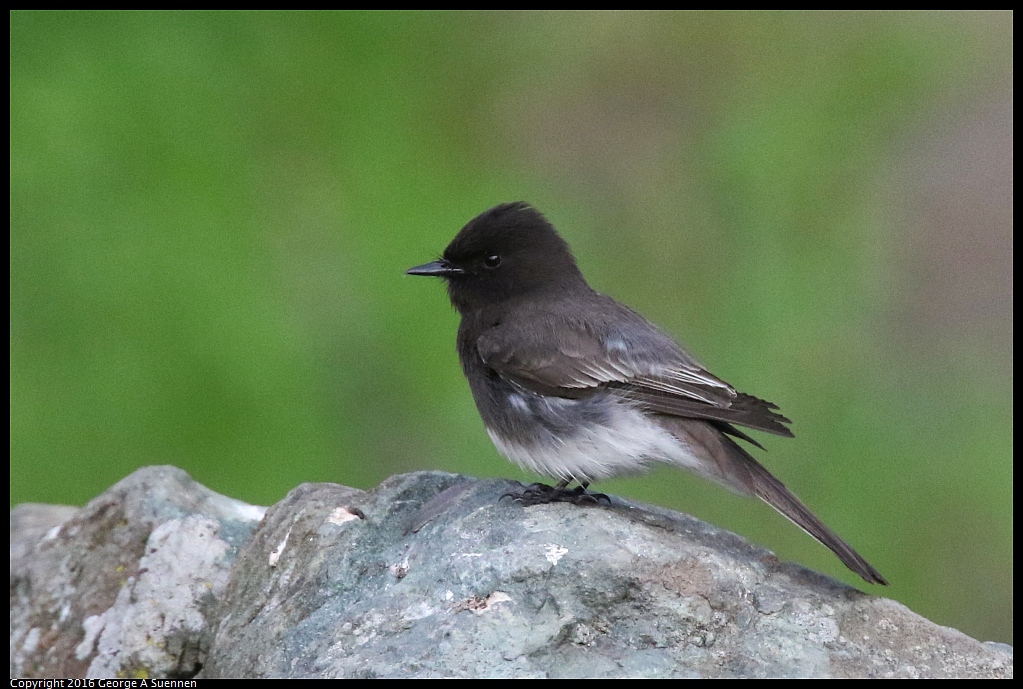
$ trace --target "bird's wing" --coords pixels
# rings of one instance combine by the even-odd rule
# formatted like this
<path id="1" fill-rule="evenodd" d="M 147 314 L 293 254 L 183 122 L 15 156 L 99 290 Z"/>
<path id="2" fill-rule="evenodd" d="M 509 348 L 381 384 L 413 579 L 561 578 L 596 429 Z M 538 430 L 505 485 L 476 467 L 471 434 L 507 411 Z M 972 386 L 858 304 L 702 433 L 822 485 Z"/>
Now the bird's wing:
<path id="1" fill-rule="evenodd" d="M 579 399 L 602 389 L 614 389 L 649 411 L 676 416 L 716 421 L 723 432 L 755 442 L 728 424 L 735 424 L 784 436 L 793 436 L 785 424 L 790 421 L 776 412 L 777 406 L 758 398 L 737 392 L 732 386 L 708 372 L 670 338 L 633 311 L 614 303 L 621 310 L 615 318 L 602 321 L 587 321 L 551 314 L 534 314 L 529 328 L 515 327 L 515 323 L 506 323 L 486 331 L 477 339 L 477 350 L 484 363 L 514 385 L 540 394 Z"/>

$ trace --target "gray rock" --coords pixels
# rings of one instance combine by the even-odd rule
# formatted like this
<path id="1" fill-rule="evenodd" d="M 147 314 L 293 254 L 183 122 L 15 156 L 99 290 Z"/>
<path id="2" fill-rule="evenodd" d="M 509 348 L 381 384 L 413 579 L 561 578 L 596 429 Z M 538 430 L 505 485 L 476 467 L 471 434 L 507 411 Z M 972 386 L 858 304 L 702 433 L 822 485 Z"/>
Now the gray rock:
<path id="1" fill-rule="evenodd" d="M 134 473 L 82 508 L 21 504 L 11 511 L 10 607 L 11 611 L 11 677 L 192 677 L 208 652 L 209 611 L 223 594 L 231 563 L 240 546 L 249 540 L 265 510 L 220 495 L 196 483 L 184 472 L 173 467 L 148 467 Z"/>
<path id="2" fill-rule="evenodd" d="M 212 677 L 1012 677 L 1012 648 L 1001 644 L 983 643 L 925 620 L 894 601 L 871 596 L 772 556 L 734 535 L 687 516 L 614 498 L 612 505 L 522 505 L 500 497 L 520 484 L 429 472 L 395 476 L 368 493 L 332 484 L 301 485 L 268 511 L 256 529 L 257 510 L 212 493 L 173 468 L 142 469 L 82 509 L 18 506 L 11 516 L 11 676 L 189 676 Z"/>

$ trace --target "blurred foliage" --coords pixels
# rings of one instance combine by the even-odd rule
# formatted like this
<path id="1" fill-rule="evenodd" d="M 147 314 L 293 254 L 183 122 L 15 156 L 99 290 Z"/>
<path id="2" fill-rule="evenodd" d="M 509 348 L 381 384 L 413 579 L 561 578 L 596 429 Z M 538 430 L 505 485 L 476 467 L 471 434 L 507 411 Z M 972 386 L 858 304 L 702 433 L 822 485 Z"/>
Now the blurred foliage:
<path id="1" fill-rule="evenodd" d="M 530 480 L 498 456 L 482 428 L 453 352 L 457 322 L 439 282 L 402 276 L 403 268 L 435 258 L 466 220 L 500 201 L 529 200 L 561 228 L 594 286 L 625 301 L 680 338 L 720 377 L 779 404 L 795 422 L 796 440 L 766 439 L 765 463 L 893 582 L 888 594 L 930 618 L 982 638 L 1012 642 L 1012 501 L 1011 13 L 199 13 L 13 12 L 10 18 L 11 500 L 82 504 L 139 466 L 174 463 L 220 493 L 268 505 L 304 481 L 334 481 L 367 489 L 393 473 L 425 468 Z M 860 585 L 832 555 L 771 511 L 676 471 L 662 469 L 645 478 L 612 481 L 599 488 L 689 512 L 738 532 L 788 558 Z"/>

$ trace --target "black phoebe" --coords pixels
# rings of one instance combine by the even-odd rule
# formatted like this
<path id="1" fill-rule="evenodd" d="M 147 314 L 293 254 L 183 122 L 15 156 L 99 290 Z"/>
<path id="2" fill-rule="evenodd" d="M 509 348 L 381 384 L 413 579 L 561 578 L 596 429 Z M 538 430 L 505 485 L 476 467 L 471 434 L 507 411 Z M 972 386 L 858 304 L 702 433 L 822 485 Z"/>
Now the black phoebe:
<path id="1" fill-rule="evenodd" d="M 793 437 L 776 405 L 738 391 L 704 368 L 672 339 L 630 308 L 588 287 L 567 244 L 543 215 L 526 203 L 502 204 L 477 216 L 460 231 L 437 261 L 409 269 L 407 274 L 444 277 L 452 304 L 461 316 L 457 339 L 458 356 L 485 426 L 499 452 L 525 469 L 560 480 L 557 487 L 535 487 L 518 498 L 530 502 L 592 498 L 585 490 L 592 481 L 643 471 L 656 461 L 687 469 L 745 495 L 756 495 L 830 549 L 850 568 L 870 583 L 887 584 L 883 576 L 831 530 L 732 438 L 762 447 L 735 425 L 788 437 Z M 581 487 L 565 490 L 573 480 Z"/>

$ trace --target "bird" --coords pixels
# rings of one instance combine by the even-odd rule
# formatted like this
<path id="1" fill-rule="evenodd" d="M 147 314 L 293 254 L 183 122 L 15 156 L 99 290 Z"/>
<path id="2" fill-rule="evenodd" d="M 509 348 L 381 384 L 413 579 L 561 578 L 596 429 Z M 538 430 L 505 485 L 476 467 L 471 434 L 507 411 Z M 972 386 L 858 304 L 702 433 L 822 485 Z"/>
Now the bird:
<path id="1" fill-rule="evenodd" d="M 710 372 L 672 338 L 635 311 L 589 286 L 568 245 L 545 216 L 526 202 L 498 204 L 469 221 L 448 244 L 440 259 L 407 269 L 408 275 L 441 277 L 445 282 L 451 303 L 461 317 L 456 340 L 460 363 L 487 431 L 498 451 L 523 469 L 557 480 L 556 487 L 538 483 L 514 497 L 525 504 L 592 501 L 606 496 L 586 492 L 591 483 L 617 476 L 641 473 L 660 463 L 685 469 L 743 495 L 760 498 L 835 553 L 846 566 L 870 584 L 888 584 L 882 574 L 836 534 L 746 450 L 739 441 L 764 449 L 740 427 L 791 438 L 790 422 L 774 404 L 742 392 Z"/>

